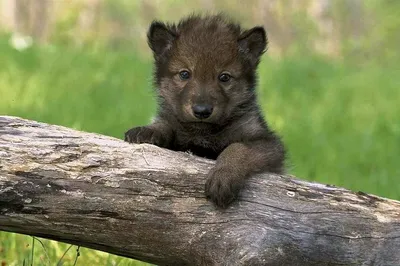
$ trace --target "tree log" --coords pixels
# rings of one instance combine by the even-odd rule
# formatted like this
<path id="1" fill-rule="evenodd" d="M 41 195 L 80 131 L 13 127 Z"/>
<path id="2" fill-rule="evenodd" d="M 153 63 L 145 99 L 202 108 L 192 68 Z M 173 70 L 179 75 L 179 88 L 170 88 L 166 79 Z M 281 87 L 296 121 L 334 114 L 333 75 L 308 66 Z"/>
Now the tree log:
<path id="1" fill-rule="evenodd" d="M 251 177 L 237 200 L 226 210 L 218 209 L 204 197 L 204 186 L 207 172 L 213 167 L 214 161 L 194 156 L 188 153 L 170 151 L 149 144 L 134 145 L 109 137 L 7 116 L 0 116 L 0 230 L 32 235 L 96 249 L 161 265 L 400 265 L 400 202 L 332 186 L 302 181 L 293 177 L 265 173 Z"/>

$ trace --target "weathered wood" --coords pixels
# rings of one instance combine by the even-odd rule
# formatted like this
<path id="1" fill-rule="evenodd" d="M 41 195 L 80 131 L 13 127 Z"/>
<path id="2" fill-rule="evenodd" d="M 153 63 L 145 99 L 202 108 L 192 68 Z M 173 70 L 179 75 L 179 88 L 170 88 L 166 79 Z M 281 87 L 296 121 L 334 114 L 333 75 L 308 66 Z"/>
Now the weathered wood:
<path id="1" fill-rule="evenodd" d="M 175 152 L 148 145 L 131 145 L 117 139 L 13 117 L 1 116 L 0 124 L 0 230 L 28 234 L 80 245 L 162 265 L 400 265 L 400 202 L 361 193 L 354 193 L 345 189 L 301 181 L 293 177 L 264 174 L 250 178 L 238 201 L 226 210 L 217 210 L 203 195 L 206 174 L 215 162 L 184 153 Z"/>

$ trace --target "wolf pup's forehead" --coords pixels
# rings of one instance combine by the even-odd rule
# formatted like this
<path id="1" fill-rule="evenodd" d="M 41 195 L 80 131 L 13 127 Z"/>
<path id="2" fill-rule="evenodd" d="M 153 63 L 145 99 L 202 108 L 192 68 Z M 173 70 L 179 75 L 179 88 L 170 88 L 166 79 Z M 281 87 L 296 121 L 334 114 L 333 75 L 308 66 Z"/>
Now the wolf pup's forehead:
<path id="1" fill-rule="evenodd" d="M 254 66 L 258 65 L 259 58 L 266 48 L 267 44 L 267 39 L 265 31 L 263 27 L 256 27 L 249 30 L 242 30 L 239 24 L 231 21 L 222 15 L 207 16 L 193 15 L 183 19 L 177 24 L 167 24 L 156 21 L 152 23 L 148 33 L 148 41 L 157 61 L 163 61 L 176 51 L 180 52 L 180 56 L 196 55 L 203 58 L 208 57 L 211 59 L 223 56 L 234 58 L 238 56 L 248 60 Z"/>
<path id="2" fill-rule="evenodd" d="M 213 16 L 201 17 L 197 16 L 195 17 L 190 17 L 181 21 L 177 27 L 177 32 L 179 37 L 176 42 L 178 51 L 186 53 L 198 54 L 200 56 L 220 57 L 225 55 L 228 57 L 237 57 L 238 48 L 237 41 L 240 35 L 241 30 L 239 25 L 230 22 L 222 16 Z"/>

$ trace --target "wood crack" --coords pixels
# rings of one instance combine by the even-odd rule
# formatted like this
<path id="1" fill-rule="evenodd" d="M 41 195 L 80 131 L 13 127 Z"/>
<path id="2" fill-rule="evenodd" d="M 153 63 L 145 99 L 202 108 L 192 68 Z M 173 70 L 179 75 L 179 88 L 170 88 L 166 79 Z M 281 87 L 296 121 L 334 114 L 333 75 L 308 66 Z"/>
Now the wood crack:
<path id="1" fill-rule="evenodd" d="M 400 256 L 400 202 L 359 192 L 355 193 L 342 188 L 303 181 L 290 176 L 283 176 L 265 173 L 250 178 L 240 197 L 226 210 L 220 210 L 207 200 L 203 191 L 209 169 L 214 165 L 213 161 L 203 159 L 149 145 L 132 145 L 114 138 L 7 116 L 0 116 L 0 230 L 33 235 L 93 248 L 162 265 L 373 265 L 398 265 Z"/>

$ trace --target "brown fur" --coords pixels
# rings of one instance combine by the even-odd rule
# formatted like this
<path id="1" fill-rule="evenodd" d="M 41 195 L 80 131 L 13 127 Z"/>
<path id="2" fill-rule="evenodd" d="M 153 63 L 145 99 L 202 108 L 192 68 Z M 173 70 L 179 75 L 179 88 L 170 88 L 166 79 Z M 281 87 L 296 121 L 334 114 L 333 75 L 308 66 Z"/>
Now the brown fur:
<path id="1" fill-rule="evenodd" d="M 246 178 L 255 173 L 266 171 L 279 173 L 283 171 L 285 154 L 282 142 L 268 127 L 260 112 L 255 93 L 256 79 L 256 69 L 260 59 L 266 48 L 267 42 L 265 30 L 260 26 L 244 31 L 236 24 L 229 21 L 221 15 L 216 16 L 192 16 L 171 25 L 156 21 L 151 24 L 148 34 L 148 41 L 155 57 L 155 69 L 154 82 L 159 100 L 158 116 L 153 124 L 146 126 L 133 128 L 125 133 L 125 141 L 137 143 L 150 143 L 177 151 L 190 151 L 197 155 L 217 160 L 216 166 L 211 170 L 205 188 L 206 195 L 219 207 L 227 207 L 232 200 L 236 198 Z M 200 114 L 209 117 L 199 117 L 196 113 L 195 106 L 207 107 L 209 112 L 201 111 Z M 228 81 L 221 81 L 223 72 L 231 77 Z M 182 78 L 182 71 L 188 71 L 189 78 Z"/>

